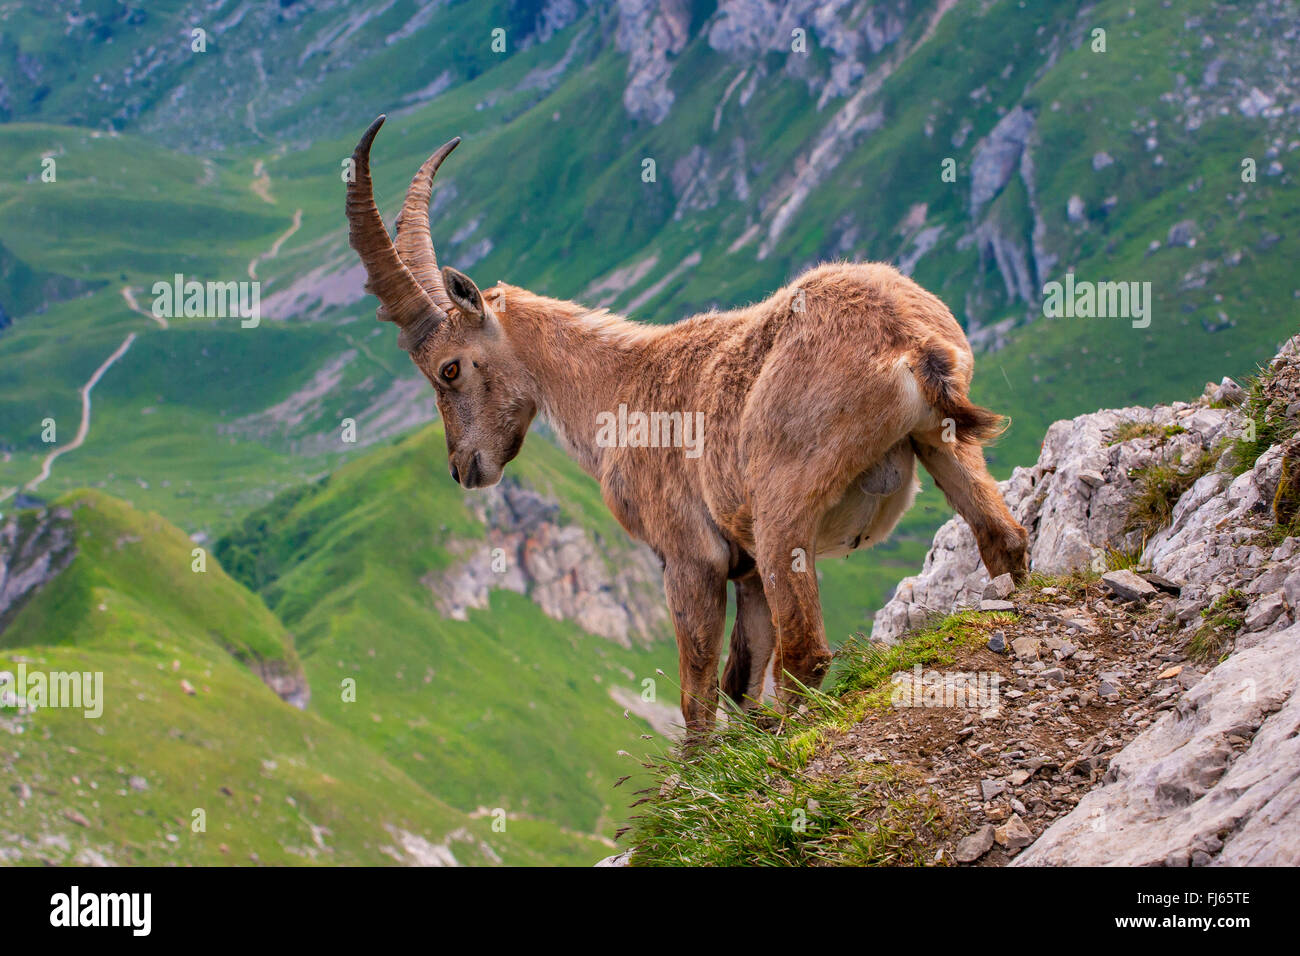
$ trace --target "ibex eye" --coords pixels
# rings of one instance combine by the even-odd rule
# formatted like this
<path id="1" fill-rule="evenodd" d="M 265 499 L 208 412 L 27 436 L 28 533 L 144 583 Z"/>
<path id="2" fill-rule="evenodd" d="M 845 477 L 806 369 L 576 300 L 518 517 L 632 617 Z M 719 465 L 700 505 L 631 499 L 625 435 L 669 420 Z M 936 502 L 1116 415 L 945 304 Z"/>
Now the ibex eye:
<path id="1" fill-rule="evenodd" d="M 458 361 L 447 362 L 441 369 L 440 372 L 441 377 L 446 381 L 450 382 L 455 380 L 458 376 L 460 370 Z"/>

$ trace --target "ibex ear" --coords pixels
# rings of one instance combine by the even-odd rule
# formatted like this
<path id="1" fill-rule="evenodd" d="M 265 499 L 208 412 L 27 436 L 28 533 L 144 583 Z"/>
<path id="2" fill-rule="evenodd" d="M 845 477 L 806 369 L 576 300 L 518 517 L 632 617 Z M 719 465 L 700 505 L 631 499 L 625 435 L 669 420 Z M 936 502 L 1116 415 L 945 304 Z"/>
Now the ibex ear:
<path id="1" fill-rule="evenodd" d="M 451 267 L 443 267 L 441 271 L 447 293 L 466 319 L 481 323 L 485 316 L 484 304 L 480 291 L 472 280 L 466 275 Z"/>

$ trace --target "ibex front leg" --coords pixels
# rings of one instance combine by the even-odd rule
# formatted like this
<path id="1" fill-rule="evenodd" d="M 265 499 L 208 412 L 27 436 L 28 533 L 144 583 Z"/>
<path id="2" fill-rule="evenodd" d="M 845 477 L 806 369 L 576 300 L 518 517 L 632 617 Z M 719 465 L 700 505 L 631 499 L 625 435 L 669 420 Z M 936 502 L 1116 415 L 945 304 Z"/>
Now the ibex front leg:
<path id="1" fill-rule="evenodd" d="M 726 615 L 726 569 L 691 560 L 678 560 L 666 562 L 664 578 L 667 603 L 672 616 L 679 652 L 679 672 L 682 685 L 681 708 L 686 725 L 688 745 L 699 741 L 713 729 L 719 694 L 718 672 Z"/>

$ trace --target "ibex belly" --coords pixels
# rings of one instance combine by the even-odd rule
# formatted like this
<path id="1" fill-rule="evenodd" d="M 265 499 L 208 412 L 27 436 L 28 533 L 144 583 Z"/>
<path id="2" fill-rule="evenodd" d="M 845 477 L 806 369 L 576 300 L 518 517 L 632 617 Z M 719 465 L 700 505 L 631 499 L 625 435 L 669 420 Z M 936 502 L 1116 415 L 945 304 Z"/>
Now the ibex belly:
<path id="1" fill-rule="evenodd" d="M 881 460 L 858 476 L 850 485 L 839 502 L 824 514 L 818 531 L 817 552 L 818 557 L 839 557 L 858 549 L 876 544 L 884 540 L 913 501 L 917 488 L 914 454 L 909 442 L 905 440 L 892 447 Z"/>

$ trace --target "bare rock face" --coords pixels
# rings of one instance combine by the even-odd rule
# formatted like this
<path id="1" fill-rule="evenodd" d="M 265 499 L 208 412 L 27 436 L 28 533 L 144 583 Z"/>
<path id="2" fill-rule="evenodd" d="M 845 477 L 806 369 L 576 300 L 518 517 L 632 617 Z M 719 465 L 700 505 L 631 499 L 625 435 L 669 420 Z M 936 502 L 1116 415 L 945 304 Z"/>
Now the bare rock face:
<path id="1" fill-rule="evenodd" d="M 1048 429 L 1038 463 L 1029 468 L 1018 468 L 999 486 L 1013 516 L 1031 532 L 1031 570 L 1052 575 L 1095 565 L 1108 548 L 1133 550 L 1141 545 L 1140 533 L 1124 531 L 1130 503 L 1136 490 L 1135 474 L 1155 464 L 1173 461 L 1190 461 L 1231 433 L 1233 413 L 1196 404 L 1176 403 L 1166 406 L 1106 410 L 1055 423 Z M 956 516 L 939 529 L 919 575 L 902 580 L 893 597 L 875 616 L 872 638 L 890 643 L 904 632 L 954 608 L 978 607 L 989 580 L 967 523 Z M 1155 435 L 1115 441 L 1122 426 L 1145 426 Z"/>
<path id="2" fill-rule="evenodd" d="M 977 219 L 982 208 L 998 194 L 1016 172 L 1034 129 L 1034 116 L 1022 106 L 1017 106 L 1001 119 L 989 134 L 976 146 L 971 163 L 971 217 Z"/>
<path id="3" fill-rule="evenodd" d="M 812 93 L 817 94 L 819 110 L 831 99 L 850 94 L 867 73 L 871 59 L 899 40 L 915 12 L 905 4 L 870 4 L 850 12 L 844 0 L 828 3 L 823 0 L 722 0 L 707 27 L 708 43 L 713 50 L 753 60 L 766 53 L 785 53 L 787 72 L 804 80 Z M 793 33 L 797 28 L 806 31 L 808 48 L 815 45 L 829 56 L 829 70 L 817 68 L 809 54 L 793 50 Z"/>
<path id="4" fill-rule="evenodd" d="M 498 588 L 529 596 L 549 617 L 576 622 L 582 629 L 625 646 L 652 641 L 667 634 L 667 614 L 662 595 L 662 577 L 658 562 L 647 548 L 627 542 L 600 542 L 580 524 L 561 523 L 558 504 L 509 478 L 496 487 L 466 500 L 487 528 L 487 541 L 465 542 L 461 549 L 465 559 L 448 570 L 426 578 L 424 582 L 433 591 L 441 614 L 464 621 L 470 609 L 488 608 L 490 589 Z"/>
<path id="5" fill-rule="evenodd" d="M 68 566 L 76 552 L 70 511 L 60 508 L 27 513 L 23 516 L 11 515 L 0 524 L 0 633 L 25 600 Z"/>
<path id="6" fill-rule="evenodd" d="M 289 662 L 274 660 L 266 661 L 254 660 L 249 662 L 249 666 L 265 684 L 283 700 L 300 710 L 305 710 L 311 700 L 310 687 L 305 673 L 297 661 Z"/>
<path id="7" fill-rule="evenodd" d="M 671 57 L 682 50 L 689 38 L 690 10 L 684 0 L 619 0 L 616 45 L 619 50 L 629 55 L 628 79 L 623 98 L 624 106 L 633 117 L 657 124 L 666 119 L 675 97 L 667 84 L 672 70 Z"/>
<path id="8" fill-rule="evenodd" d="M 1292 866 L 1300 864 L 1300 699 L 1300 626 L 1294 625 L 1251 648 L 1234 654 L 1188 691 L 1172 710 L 1128 745 L 1112 762 L 1103 785 L 1085 796 L 1074 810 L 1051 826 L 1012 865 L 1253 865 Z"/>

